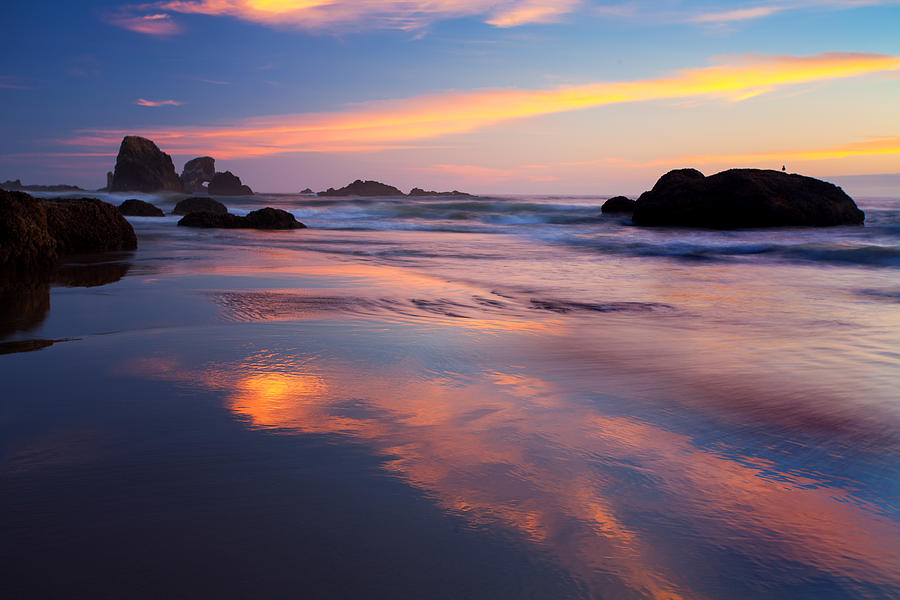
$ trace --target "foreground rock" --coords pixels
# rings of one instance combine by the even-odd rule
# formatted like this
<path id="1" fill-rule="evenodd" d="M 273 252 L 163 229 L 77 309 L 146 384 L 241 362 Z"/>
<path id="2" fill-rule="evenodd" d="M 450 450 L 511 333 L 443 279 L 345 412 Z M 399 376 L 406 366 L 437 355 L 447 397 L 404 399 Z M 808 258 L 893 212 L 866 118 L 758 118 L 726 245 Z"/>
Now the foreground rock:
<path id="1" fill-rule="evenodd" d="M 0 191 L 0 272 L 7 274 L 26 273 L 50 268 L 58 258 L 56 241 L 48 229 L 46 211 L 38 200 L 27 194 L 20 192 Z"/>
<path id="2" fill-rule="evenodd" d="M 215 173 L 208 185 L 208 192 L 212 195 L 253 195 L 253 192 L 249 186 L 243 185 L 240 179 L 229 171 L 222 173 Z"/>
<path id="3" fill-rule="evenodd" d="M 405 194 L 395 187 L 375 181 L 366 180 L 368 181 L 357 180 L 352 183 L 344 187 L 338 189 L 330 188 L 328 190 L 318 193 L 319 196 L 364 196 L 368 197 L 377 196 L 404 196 Z"/>
<path id="4" fill-rule="evenodd" d="M 60 255 L 137 249 L 137 240 L 133 227 L 114 206 L 94 198 L 82 198 L 80 199 L 42 199 L 41 203 L 46 211 L 48 232 L 57 241 L 57 251 Z"/>
<path id="5" fill-rule="evenodd" d="M 179 226 L 207 228 L 215 228 L 238 229 L 244 228 L 255 229 L 294 229 L 307 228 L 304 224 L 300 222 L 290 213 L 283 210 L 267 207 L 249 213 L 245 216 L 241 216 L 227 213 L 196 212 L 188 214 L 178 222 Z"/>
<path id="6" fill-rule="evenodd" d="M 173 191 L 180 192 L 182 188 L 181 180 L 176 173 L 171 157 L 159 149 L 155 143 L 148 139 L 136 136 L 126 136 L 121 143 L 109 191 L 137 191 L 144 192 Z"/>
<path id="7" fill-rule="evenodd" d="M 165 216 L 163 211 L 154 205 L 150 203 L 137 199 L 128 199 L 119 205 L 118 209 L 121 214 L 125 216 L 160 217 Z"/>
<path id="8" fill-rule="evenodd" d="M 672 171 L 661 177 L 652 190 L 642 194 L 636 203 L 633 218 L 634 224 L 698 227 L 721 229 L 790 226 L 816 226 L 861 225 L 864 221 L 864 214 L 841 188 L 829 183 L 808 177 L 771 170 L 733 169 L 707 177 L 692 168 Z"/>
<path id="9" fill-rule="evenodd" d="M 626 213 L 633 213 L 636 202 L 624 196 L 616 196 L 607 200 L 601 207 L 601 212 L 605 214 Z"/>
<path id="10" fill-rule="evenodd" d="M 71 199 L 36 199 L 25 193 L 0 191 L 0 271 L 4 275 L 33 275 L 51 268 L 61 256 L 68 254 L 98 252 L 113 250 L 130 250 L 137 248 L 137 240 L 133 228 L 114 206 L 93 198 Z"/>
<path id="11" fill-rule="evenodd" d="M 466 197 L 472 197 L 472 194 L 461 192 L 457 190 L 441 192 L 425 190 L 420 188 L 414 188 L 409 192 L 408 196 L 413 197 L 449 196 Z"/>
<path id="12" fill-rule="evenodd" d="M 206 212 L 224 214 L 228 212 L 226 206 L 220 202 L 208 197 L 191 197 L 178 202 L 173 210 L 173 214 L 180 215 L 185 215 L 198 212 Z"/>
<path id="13" fill-rule="evenodd" d="M 208 156 L 194 158 L 185 163 L 181 177 L 184 192 L 189 193 L 204 193 L 208 191 L 203 184 L 211 181 L 216 174 L 215 167 L 215 159 Z"/>

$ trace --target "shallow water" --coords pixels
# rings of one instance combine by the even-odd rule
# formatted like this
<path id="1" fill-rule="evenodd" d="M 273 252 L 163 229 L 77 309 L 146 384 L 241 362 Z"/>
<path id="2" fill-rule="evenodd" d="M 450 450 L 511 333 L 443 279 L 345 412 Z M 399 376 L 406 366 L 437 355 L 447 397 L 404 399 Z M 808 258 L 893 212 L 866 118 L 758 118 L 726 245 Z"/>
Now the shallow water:
<path id="1" fill-rule="evenodd" d="M 900 201 L 866 199 L 867 227 L 727 232 L 638 228 L 599 214 L 600 198 L 326 199 L 282 195 L 227 200 L 237 214 L 268 204 L 291 210 L 312 229 L 291 232 L 203 231 L 176 227 L 177 217 L 133 219 L 141 248 L 135 253 L 74 259 L 50 286 L 35 285 L 6 296 L 0 372 L 5 383 L 0 420 L 0 553 L 14 597 L 109 596 L 145 597 L 750 598 L 894 598 L 900 586 Z M 169 210 L 175 199 L 153 199 Z"/>

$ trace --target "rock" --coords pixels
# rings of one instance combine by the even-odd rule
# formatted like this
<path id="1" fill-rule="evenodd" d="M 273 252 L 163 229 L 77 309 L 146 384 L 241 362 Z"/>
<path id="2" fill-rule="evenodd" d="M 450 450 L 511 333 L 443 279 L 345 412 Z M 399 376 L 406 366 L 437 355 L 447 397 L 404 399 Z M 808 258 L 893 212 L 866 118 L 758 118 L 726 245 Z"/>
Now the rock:
<path id="1" fill-rule="evenodd" d="M 173 214 L 180 215 L 185 215 L 197 212 L 207 212 L 220 214 L 224 214 L 228 212 L 227 207 L 220 202 L 208 197 L 191 197 L 178 202 L 173 210 Z"/>
<path id="2" fill-rule="evenodd" d="M 86 191 L 77 186 L 65 184 L 43 185 L 25 185 L 18 180 L 9 180 L 0 184 L 0 188 L 11 191 L 30 191 L 53 192 L 82 191 Z"/>
<path id="3" fill-rule="evenodd" d="M 862 225 L 865 215 L 842 189 L 830 183 L 808 177 L 771 170 L 745 169 L 733 169 L 707 177 L 693 169 L 673 170 L 661 177 L 652 190 L 642 194 L 636 203 L 632 222 L 641 225 L 662 225 L 727 229 L 760 227 Z"/>
<path id="4" fill-rule="evenodd" d="M 340 189 L 329 188 L 328 190 L 318 193 L 319 196 L 405 196 L 400 190 L 392 186 L 375 181 L 367 181 L 357 180 L 352 183 Z"/>
<path id="5" fill-rule="evenodd" d="M 429 191 L 419 188 L 414 188 L 409 192 L 408 196 L 413 197 L 445 196 L 455 196 L 470 197 L 473 195 L 455 190 L 448 192 Z"/>
<path id="6" fill-rule="evenodd" d="M 164 212 L 153 204 L 137 199 L 127 199 L 118 208 L 119 212 L 125 216 L 164 217 Z"/>
<path id="7" fill-rule="evenodd" d="M 307 187 L 299 192 L 299 194 L 306 194 L 310 195 L 315 194 L 312 189 L 311 189 Z"/>
<path id="8" fill-rule="evenodd" d="M 176 173 L 171 157 L 159 149 L 154 142 L 148 139 L 136 136 L 126 136 L 122 141 L 117 158 L 115 169 L 109 191 L 135 191 L 146 192 L 169 191 L 182 191 L 182 185 L 181 180 Z"/>
<path id="9" fill-rule="evenodd" d="M 60 255 L 69 254 L 137 249 L 137 239 L 132 225 L 122 216 L 117 207 L 94 198 L 82 198 L 80 199 L 45 199 L 39 200 L 46 212 L 48 232 L 57 241 L 57 251 Z"/>
<path id="10" fill-rule="evenodd" d="M 178 222 L 179 226 L 207 228 L 216 228 L 239 229 L 243 228 L 258 229 L 297 229 L 307 227 L 302 223 L 298 222 L 292 214 L 283 210 L 267 207 L 249 213 L 245 216 L 205 212 L 196 212 L 188 214 Z"/>
<path id="11" fill-rule="evenodd" d="M 4 274 L 23 274 L 50 268 L 56 262 L 58 255 L 56 239 L 52 236 L 48 227 L 46 211 L 38 200 L 27 194 L 20 192 L 0 191 L 0 271 Z"/>
<path id="12" fill-rule="evenodd" d="M 601 212 L 606 214 L 617 213 L 633 213 L 636 202 L 624 196 L 616 196 L 607 200 L 601 207 Z"/>
<path id="13" fill-rule="evenodd" d="M 253 195 L 253 192 L 249 186 L 243 185 L 239 177 L 233 175 L 229 170 L 223 173 L 217 172 L 212 178 L 208 186 L 208 192 L 212 195 Z"/>
<path id="14" fill-rule="evenodd" d="M 211 181 L 216 174 L 215 167 L 215 159 L 208 156 L 194 158 L 185 163 L 181 177 L 184 192 L 189 193 L 203 193 L 208 191 L 203 184 Z"/>
<path id="15" fill-rule="evenodd" d="M 113 172 L 109 171 L 111 172 L 107 172 L 106 181 L 106 185 L 104 189 L 103 187 L 103 191 L 107 191 L 111 190 L 113 183 Z"/>
<path id="16" fill-rule="evenodd" d="M 293 214 L 283 210 L 269 207 L 267 207 L 251 212 L 245 217 L 250 227 L 258 229 L 294 229 L 307 228 L 304 224 L 296 220 Z"/>

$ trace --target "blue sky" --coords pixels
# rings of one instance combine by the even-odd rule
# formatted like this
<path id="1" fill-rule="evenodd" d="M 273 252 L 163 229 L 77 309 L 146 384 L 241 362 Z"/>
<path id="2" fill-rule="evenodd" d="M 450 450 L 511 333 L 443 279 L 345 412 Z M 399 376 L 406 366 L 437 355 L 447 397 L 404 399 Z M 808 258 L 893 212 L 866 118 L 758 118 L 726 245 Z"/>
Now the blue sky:
<path id="1" fill-rule="evenodd" d="M 196 154 L 210 154 L 259 191 L 281 191 L 338 186 L 358 177 L 381 179 L 402 187 L 464 188 L 479 192 L 633 193 L 650 186 L 659 174 L 674 166 L 695 166 L 708 173 L 732 166 L 778 167 L 786 161 L 797 171 L 823 177 L 900 172 L 900 64 L 900 5 L 896 2 L 590 2 L 541 0 L 398 2 L 327 0 L 198 0 L 147 4 L 103 2 L 16 2 L 5 8 L 7 28 L 0 60 L 0 179 L 102 186 L 123 133 L 148 134 L 181 165 Z M 747 77 L 747 63 L 779 75 L 769 82 L 716 94 L 713 88 L 669 94 L 658 82 L 688 71 L 724 65 L 716 81 Z M 544 99 L 543 92 L 628 83 L 653 89 L 653 94 L 611 101 L 604 86 L 567 108 L 565 101 Z M 368 132 L 366 122 L 406 114 L 401 125 Z M 535 95 L 517 99 L 528 106 L 502 115 L 509 90 Z M 438 128 L 422 127 L 458 105 L 462 114 Z M 313 122 L 316 143 L 303 143 Z M 465 118 L 489 110 L 489 118 Z M 299 132 L 286 139 L 285 127 Z M 410 11 L 419 4 L 433 11 Z"/>

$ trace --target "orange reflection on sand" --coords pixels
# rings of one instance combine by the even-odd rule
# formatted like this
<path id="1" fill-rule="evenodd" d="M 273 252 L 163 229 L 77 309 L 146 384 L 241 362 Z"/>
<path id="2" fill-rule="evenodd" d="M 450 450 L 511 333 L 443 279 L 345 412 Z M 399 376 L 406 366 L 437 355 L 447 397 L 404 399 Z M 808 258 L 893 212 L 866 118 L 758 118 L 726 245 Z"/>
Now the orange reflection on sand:
<path id="1" fill-rule="evenodd" d="M 476 377 L 426 372 L 414 364 L 379 365 L 371 370 L 336 362 L 260 351 L 239 364 L 213 365 L 199 371 L 171 369 L 169 364 L 135 365 L 136 369 L 203 387 L 214 385 L 225 392 L 227 407 L 256 426 L 305 433 L 348 435 L 387 459 L 384 469 L 428 494 L 437 504 L 481 526 L 503 525 L 555 556 L 559 564 L 597 593 L 665 599 L 703 597 L 679 568 L 680 558 L 658 550 L 656 530 L 635 519 L 634 514 L 658 515 L 663 505 L 666 519 L 688 520 L 704 537 L 766 562 L 774 557 L 798 562 L 828 574 L 879 584 L 900 582 L 899 532 L 893 523 L 846 491 L 806 477 L 783 473 L 773 480 L 777 467 L 764 461 L 739 460 L 696 447 L 690 438 L 632 418 L 603 415 L 591 406 L 569 402 L 553 382 L 519 372 L 487 371 Z"/>

